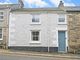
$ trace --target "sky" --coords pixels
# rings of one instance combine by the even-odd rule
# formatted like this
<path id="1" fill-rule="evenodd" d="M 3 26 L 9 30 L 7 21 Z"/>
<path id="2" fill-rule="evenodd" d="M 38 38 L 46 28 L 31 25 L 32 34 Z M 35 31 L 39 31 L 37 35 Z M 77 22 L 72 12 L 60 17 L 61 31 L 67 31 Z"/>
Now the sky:
<path id="1" fill-rule="evenodd" d="M 80 0 L 23 0 L 24 4 L 24 7 L 27 8 L 39 8 L 52 7 L 57 7 L 58 6 L 60 1 L 63 1 L 65 6 L 80 6 Z M 18 0 L 0 0 L 0 4 L 18 4 Z"/>

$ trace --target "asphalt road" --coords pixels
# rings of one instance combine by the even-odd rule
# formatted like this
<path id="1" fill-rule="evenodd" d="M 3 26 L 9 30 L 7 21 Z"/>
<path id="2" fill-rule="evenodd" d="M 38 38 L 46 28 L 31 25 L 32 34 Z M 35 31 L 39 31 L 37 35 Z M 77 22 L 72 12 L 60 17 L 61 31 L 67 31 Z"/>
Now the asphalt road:
<path id="1" fill-rule="evenodd" d="M 80 60 L 80 59 L 74 59 L 62 58 L 52 57 L 48 57 L 36 56 L 29 56 L 21 55 L 17 55 L 13 54 L 15 55 L 7 54 L 0 54 L 0 60 Z"/>

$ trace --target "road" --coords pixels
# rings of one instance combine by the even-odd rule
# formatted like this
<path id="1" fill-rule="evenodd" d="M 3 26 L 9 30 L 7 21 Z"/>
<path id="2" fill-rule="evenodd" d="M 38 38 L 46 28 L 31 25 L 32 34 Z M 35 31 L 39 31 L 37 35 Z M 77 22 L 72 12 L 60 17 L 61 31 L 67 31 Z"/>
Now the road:
<path id="1" fill-rule="evenodd" d="M 29 56 L 21 55 L 17 55 L 13 54 L 15 55 L 9 54 L 0 54 L 0 60 L 80 60 L 80 59 L 75 59 L 63 58 L 52 57 L 48 57 L 36 56 Z"/>

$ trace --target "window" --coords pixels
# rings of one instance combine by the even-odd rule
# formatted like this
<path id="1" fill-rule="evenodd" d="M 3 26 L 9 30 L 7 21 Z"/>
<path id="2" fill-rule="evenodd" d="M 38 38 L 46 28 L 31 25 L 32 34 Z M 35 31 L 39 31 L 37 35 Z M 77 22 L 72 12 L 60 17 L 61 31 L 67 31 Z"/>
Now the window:
<path id="1" fill-rule="evenodd" d="M 59 14 L 59 18 L 58 22 L 65 22 L 65 15 L 63 14 Z"/>
<path id="2" fill-rule="evenodd" d="M 32 15 L 32 22 L 36 23 L 39 22 L 39 15 Z"/>
<path id="3" fill-rule="evenodd" d="M 39 41 L 39 31 L 33 31 L 31 32 L 32 36 L 32 41 Z"/>
<path id="4" fill-rule="evenodd" d="M 3 16 L 3 12 L 0 12 L 0 20 L 3 20 L 4 14 Z"/>
<path id="5" fill-rule="evenodd" d="M 2 29 L 0 29 L 0 39 L 2 39 Z"/>
<path id="6" fill-rule="evenodd" d="M 3 19 L 3 16 L 0 16 L 0 19 Z"/>
<path id="7" fill-rule="evenodd" d="M 59 22 L 65 22 L 65 18 L 59 18 Z"/>

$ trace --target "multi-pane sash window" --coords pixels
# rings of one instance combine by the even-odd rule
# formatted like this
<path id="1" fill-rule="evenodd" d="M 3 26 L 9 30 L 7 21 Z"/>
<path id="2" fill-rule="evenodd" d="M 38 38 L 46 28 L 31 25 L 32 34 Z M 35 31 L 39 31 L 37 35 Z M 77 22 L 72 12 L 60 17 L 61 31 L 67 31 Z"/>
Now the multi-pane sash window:
<path id="1" fill-rule="evenodd" d="M 63 14 L 59 14 L 59 18 L 58 22 L 65 22 L 65 15 Z"/>
<path id="2" fill-rule="evenodd" d="M 4 17 L 3 12 L 0 12 L 0 20 L 3 20 Z"/>
<path id="3" fill-rule="evenodd" d="M 2 39 L 2 29 L 0 29 L 0 39 Z"/>
<path id="4" fill-rule="evenodd" d="M 32 22 L 36 23 L 39 22 L 39 16 L 37 15 L 33 15 L 32 18 Z"/>
<path id="5" fill-rule="evenodd" d="M 33 31 L 31 32 L 32 36 L 32 41 L 39 41 L 39 31 Z"/>

